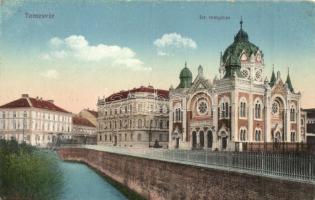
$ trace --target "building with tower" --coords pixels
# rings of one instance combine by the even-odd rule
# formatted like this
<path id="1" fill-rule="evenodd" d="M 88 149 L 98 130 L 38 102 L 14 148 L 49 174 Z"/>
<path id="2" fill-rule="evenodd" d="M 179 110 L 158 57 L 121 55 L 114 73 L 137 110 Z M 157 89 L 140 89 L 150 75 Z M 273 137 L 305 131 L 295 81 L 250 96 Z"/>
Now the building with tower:
<path id="1" fill-rule="evenodd" d="M 169 148 L 191 149 L 234 150 L 242 151 L 248 149 L 249 147 L 258 149 L 265 148 L 271 145 L 283 143 L 289 144 L 293 144 L 305 141 L 305 132 L 301 130 L 301 96 L 300 92 L 296 92 L 291 81 L 289 72 L 285 80 L 282 79 L 280 72 L 275 73 L 274 69 L 270 79 L 266 78 L 263 52 L 259 47 L 249 41 L 249 37 L 243 28 L 243 22 L 241 19 L 240 24 L 240 29 L 235 36 L 232 44 L 226 48 L 223 54 L 221 52 L 219 70 L 220 76 L 216 77 L 212 80 L 208 79 L 204 73 L 202 65 L 198 67 L 198 73 L 194 80 L 191 72 L 186 63 L 180 74 L 180 84 L 175 88 L 170 88 L 169 143 Z"/>

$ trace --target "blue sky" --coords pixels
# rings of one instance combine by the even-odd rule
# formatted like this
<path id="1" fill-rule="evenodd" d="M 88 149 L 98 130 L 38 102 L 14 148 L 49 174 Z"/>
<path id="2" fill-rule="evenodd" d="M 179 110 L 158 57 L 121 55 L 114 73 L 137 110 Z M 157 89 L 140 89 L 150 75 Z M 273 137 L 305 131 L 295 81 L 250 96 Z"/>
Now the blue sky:
<path id="1" fill-rule="evenodd" d="M 167 90 L 172 83 L 175 87 L 178 83 L 178 75 L 186 60 L 194 75 L 199 64 L 204 65 L 206 76 L 212 79 L 218 74 L 218 67 L 220 51 L 224 51 L 233 41 L 233 37 L 239 29 L 239 20 L 242 15 L 244 22 L 244 29 L 249 35 L 250 41 L 259 46 L 265 56 L 266 71 L 269 77 L 274 63 L 276 70 L 282 71 L 282 78 L 285 79 L 288 66 L 293 74 L 291 78 L 296 89 L 302 92 L 304 107 L 315 107 L 310 99 L 315 98 L 309 83 L 314 83 L 314 76 L 315 34 L 315 7 L 313 3 L 273 2 L 260 3 L 256 2 L 240 2 L 236 3 L 222 2 L 128 2 L 67 1 L 57 3 L 50 1 L 43 2 L 36 1 L 10 2 L 4 1 L 1 14 L 1 50 L 0 81 L 6 84 L 0 84 L 0 104 L 16 98 L 21 93 L 27 92 L 34 96 L 42 96 L 46 98 L 54 98 L 71 111 L 77 111 L 85 107 L 95 108 L 97 96 L 108 95 L 113 92 L 138 86 L 150 84 Z M 164 34 L 166 38 L 175 37 L 181 41 L 174 46 L 163 43 L 161 48 L 153 42 L 162 38 Z M 42 14 L 54 14 L 54 19 L 31 19 L 25 17 L 25 13 Z M 74 51 L 71 41 L 79 41 L 88 47 L 90 51 Z M 210 16 L 224 16 L 230 19 L 220 20 L 211 19 L 201 20 L 199 15 Z M 123 54 L 124 62 L 117 54 L 113 55 L 116 51 Z M 111 53 L 109 58 L 103 51 Z M 52 47 L 52 37 L 56 42 Z M 94 56 L 95 52 L 101 54 L 97 57 Z M 158 52 L 167 54 L 162 56 Z"/>

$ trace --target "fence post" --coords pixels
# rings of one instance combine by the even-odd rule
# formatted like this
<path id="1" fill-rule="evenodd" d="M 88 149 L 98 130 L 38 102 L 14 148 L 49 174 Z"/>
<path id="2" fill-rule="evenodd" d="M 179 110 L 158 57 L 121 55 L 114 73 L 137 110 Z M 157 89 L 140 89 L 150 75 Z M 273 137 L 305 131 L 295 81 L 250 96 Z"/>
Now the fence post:
<path id="1" fill-rule="evenodd" d="M 208 152 L 207 154 L 208 150 L 206 148 L 206 154 L 205 152 L 206 157 L 205 160 L 206 160 L 205 164 L 208 164 Z"/>
<path id="2" fill-rule="evenodd" d="M 260 154 L 262 162 L 261 167 L 261 173 L 264 173 L 264 166 L 265 160 L 265 156 L 263 151 L 261 151 Z"/>
<path id="3" fill-rule="evenodd" d="M 308 162 L 308 176 L 310 177 L 308 177 L 311 181 L 312 179 L 312 163 L 313 159 L 312 159 L 311 155 L 307 156 L 309 157 Z"/>

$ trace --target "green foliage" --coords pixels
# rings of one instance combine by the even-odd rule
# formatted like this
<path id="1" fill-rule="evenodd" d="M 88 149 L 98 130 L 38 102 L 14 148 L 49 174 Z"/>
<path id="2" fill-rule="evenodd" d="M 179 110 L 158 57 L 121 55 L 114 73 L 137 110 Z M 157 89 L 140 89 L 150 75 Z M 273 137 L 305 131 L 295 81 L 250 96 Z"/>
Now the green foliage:
<path id="1" fill-rule="evenodd" d="M 51 152 L 37 149 L 27 144 L 19 144 L 15 141 L 8 141 L 0 140 L 0 197 L 7 199 L 19 199 L 42 200 L 42 199 L 49 200 L 59 199 L 62 194 L 63 184 L 63 175 L 58 163 L 57 156 Z"/>

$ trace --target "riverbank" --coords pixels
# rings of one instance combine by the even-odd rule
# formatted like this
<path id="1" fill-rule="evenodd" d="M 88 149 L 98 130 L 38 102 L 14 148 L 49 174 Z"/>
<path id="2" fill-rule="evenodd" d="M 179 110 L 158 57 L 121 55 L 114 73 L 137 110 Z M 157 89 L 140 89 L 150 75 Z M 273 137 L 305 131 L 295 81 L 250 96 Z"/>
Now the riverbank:
<path id="1" fill-rule="evenodd" d="M 80 161 L 70 161 L 64 160 L 61 162 L 72 164 L 76 164 L 83 165 L 87 167 L 91 170 L 92 170 L 98 175 L 106 182 L 108 183 L 123 195 L 126 199 L 135 200 L 146 200 L 146 199 L 137 193 L 133 191 L 127 187 L 111 178 L 105 174 L 103 173 L 98 169 L 84 162 Z M 113 200 L 112 198 L 109 199 Z M 123 199 L 125 198 L 120 198 Z M 84 178 L 83 176 L 82 178 Z"/>
<path id="2" fill-rule="evenodd" d="M 200 166 L 177 163 L 145 158 L 98 150 L 83 148 L 62 148 L 57 151 L 63 160 L 78 161 L 83 162 L 98 170 L 105 175 L 136 192 L 147 199 L 161 200 L 176 199 L 205 199 L 224 200 L 228 199 L 239 200 L 247 199 L 252 200 L 260 199 L 271 200 L 275 199 L 280 200 L 298 199 L 313 200 L 315 196 L 315 185 L 310 183 L 306 183 L 253 175 L 231 171 L 207 168 Z"/>

